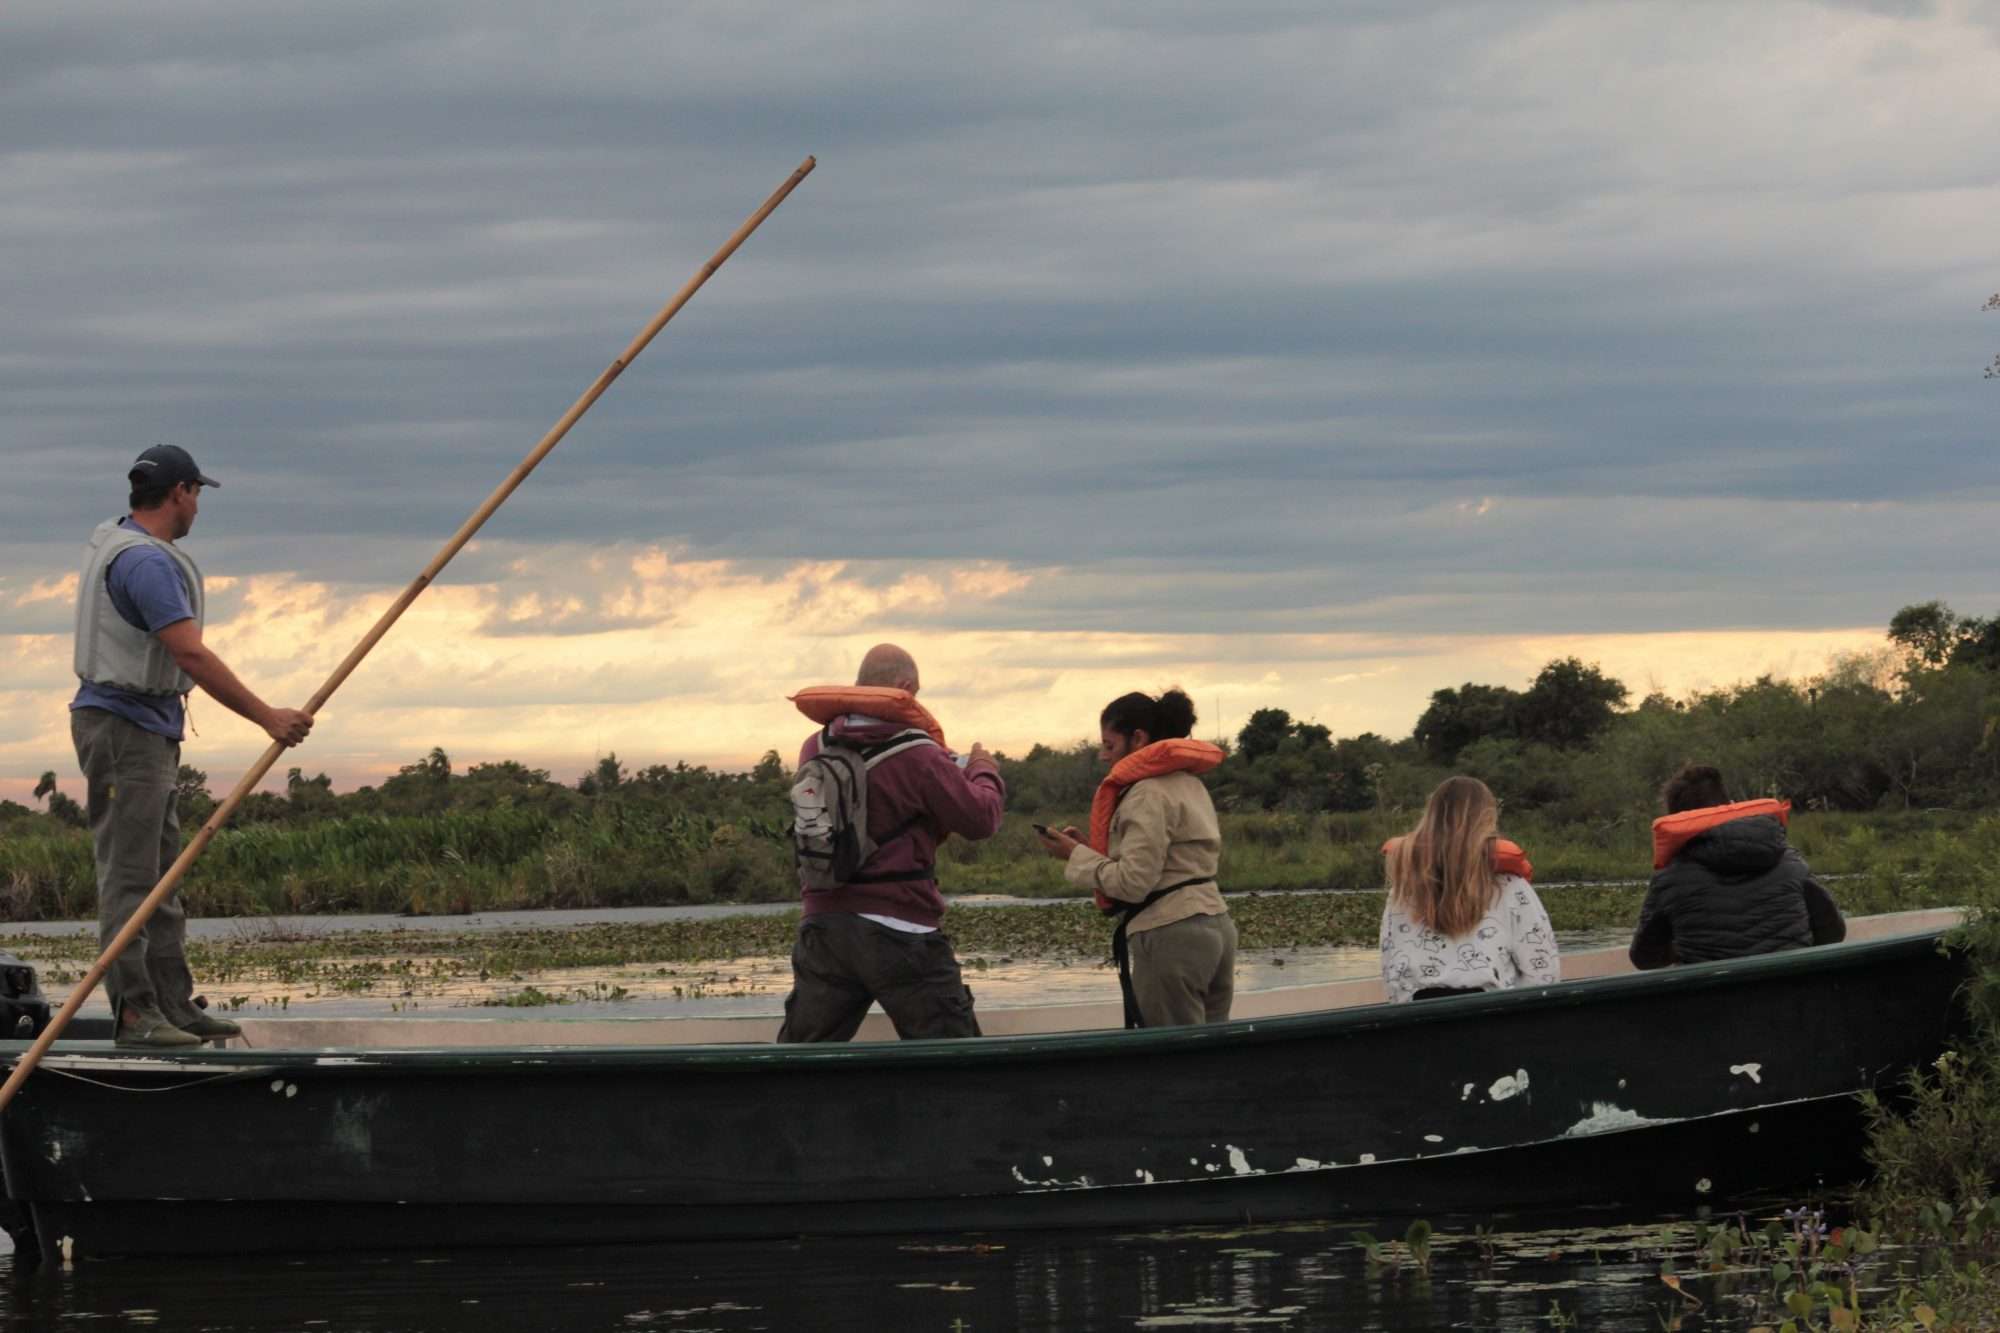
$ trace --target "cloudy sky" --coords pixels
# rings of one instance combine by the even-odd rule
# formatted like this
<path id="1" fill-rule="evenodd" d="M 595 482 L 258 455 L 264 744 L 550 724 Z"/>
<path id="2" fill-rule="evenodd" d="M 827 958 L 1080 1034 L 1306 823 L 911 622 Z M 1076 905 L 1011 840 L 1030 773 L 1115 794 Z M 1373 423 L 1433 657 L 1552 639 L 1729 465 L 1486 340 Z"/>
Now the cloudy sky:
<path id="1" fill-rule="evenodd" d="M 798 740 L 787 690 L 844 677 L 875 638 L 913 647 L 949 733 L 1010 748 L 1084 736 L 1112 694 L 1179 681 L 1197 695 L 1204 734 L 1274 704 L 1350 732 L 1406 733 L 1430 690 L 1470 679 L 1519 684 L 1549 657 L 1578 651 L 1643 691 L 1821 669 L 1830 654 L 1872 646 L 1897 607 L 1936 596 L 1982 614 L 2000 609 L 1991 538 L 2000 317 L 1979 310 L 2000 282 L 2000 8 L 1989 4 L 1130 3 L 534 4 L 61 3 L 0 8 L 0 290 L 0 797 L 73 764 L 65 715 L 74 573 L 88 528 L 121 510 L 129 460 L 152 442 L 182 443 L 221 481 L 187 545 L 211 577 L 211 641 L 273 702 L 301 703 L 399 588 L 657 308 L 808 152 L 821 166 L 603 400 L 328 707 L 300 762 L 351 785 L 443 744 L 460 762 L 522 756 L 571 778 L 596 756 L 735 764 Z M 225 785 L 259 750 L 259 732 L 198 699 L 187 757 Z"/>

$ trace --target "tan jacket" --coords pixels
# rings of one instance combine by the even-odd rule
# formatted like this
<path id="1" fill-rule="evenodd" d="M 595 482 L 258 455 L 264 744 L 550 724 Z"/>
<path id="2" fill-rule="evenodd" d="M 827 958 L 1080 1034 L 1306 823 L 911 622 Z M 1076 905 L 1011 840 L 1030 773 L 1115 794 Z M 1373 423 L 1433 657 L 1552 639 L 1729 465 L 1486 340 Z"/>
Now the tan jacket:
<path id="1" fill-rule="evenodd" d="M 1127 929 L 1131 935 L 1198 915 L 1224 914 L 1228 910 L 1214 878 L 1219 868 L 1221 841 L 1218 818 L 1204 783 L 1192 773 L 1176 773 L 1137 782 L 1127 789 L 1112 820 L 1108 857 L 1082 845 L 1073 850 L 1064 867 L 1069 883 L 1102 892 L 1108 898 L 1127 903 L 1141 902 L 1156 889 L 1198 878 L 1206 881 L 1169 895 L 1138 914 Z"/>

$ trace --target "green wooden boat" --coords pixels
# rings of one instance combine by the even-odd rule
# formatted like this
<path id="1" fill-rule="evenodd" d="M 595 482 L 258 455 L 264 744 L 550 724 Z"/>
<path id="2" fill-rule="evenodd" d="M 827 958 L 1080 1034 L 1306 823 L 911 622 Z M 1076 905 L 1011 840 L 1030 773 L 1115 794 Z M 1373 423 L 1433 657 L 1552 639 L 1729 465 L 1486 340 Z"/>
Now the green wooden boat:
<path id="1" fill-rule="evenodd" d="M 1942 917 L 1861 921 L 1845 944 L 1642 975 L 1580 955 L 1562 985 L 1396 1006 L 1366 1002 L 1372 983 L 1347 983 L 1348 1003 L 1326 1008 L 1327 987 L 1290 998 L 1306 1012 L 1252 1014 L 1223 1025 L 1151 1031 L 1024 1031 L 978 1040 L 779 1047 L 765 1041 L 590 1045 L 272 1045 L 269 1023 L 251 1032 L 259 1047 L 159 1055 L 60 1042 L 0 1120 L 0 1151 L 16 1245 L 51 1259 L 127 1254 L 587 1243 L 858 1232 L 923 1232 L 1539 1211 L 1611 1206 L 1679 1209 L 1856 1175 L 1861 1131 L 1855 1093 L 1885 1087 L 1938 1054 L 1952 1029 L 1963 960 L 1940 949 Z"/>

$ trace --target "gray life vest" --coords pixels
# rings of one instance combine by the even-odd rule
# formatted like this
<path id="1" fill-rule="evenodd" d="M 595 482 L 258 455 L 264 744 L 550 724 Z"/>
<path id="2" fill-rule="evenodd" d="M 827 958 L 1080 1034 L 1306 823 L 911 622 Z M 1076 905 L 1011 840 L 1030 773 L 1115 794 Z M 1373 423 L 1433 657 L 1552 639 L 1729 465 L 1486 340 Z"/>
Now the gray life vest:
<path id="1" fill-rule="evenodd" d="M 174 543 L 163 541 L 114 519 L 98 525 L 89 538 L 78 593 L 73 664 L 76 675 L 86 681 L 138 694 L 187 695 L 196 683 L 182 671 L 158 637 L 124 619 L 111 599 L 107 585 L 110 562 L 118 555 L 136 546 L 151 545 L 166 553 L 181 573 L 198 628 L 204 623 L 205 604 L 202 574 L 193 560 Z"/>

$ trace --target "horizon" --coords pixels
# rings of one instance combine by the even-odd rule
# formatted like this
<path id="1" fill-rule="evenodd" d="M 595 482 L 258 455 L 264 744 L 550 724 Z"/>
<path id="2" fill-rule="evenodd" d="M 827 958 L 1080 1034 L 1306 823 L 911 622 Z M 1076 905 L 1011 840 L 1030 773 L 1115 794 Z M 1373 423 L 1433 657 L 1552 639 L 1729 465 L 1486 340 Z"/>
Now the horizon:
<path id="1" fill-rule="evenodd" d="M 1522 688 L 1547 662 L 1595 650 L 1600 655 L 1582 659 L 1628 687 L 1627 712 L 1653 691 L 1679 698 L 1749 683 L 1762 676 L 1799 682 L 1826 673 L 1845 658 L 1889 651 L 1886 630 L 1840 630 L 1815 636 L 1828 650 L 1817 662 L 1802 661 L 1798 649 L 1780 666 L 1757 646 L 1766 636 L 1747 630 L 1716 643 L 1716 636 L 1703 636 L 1702 661 L 1739 660 L 1751 665 L 1726 679 L 1702 670 L 1673 681 L 1653 669 L 1640 674 L 1615 668 L 1616 661 L 1657 668 L 1658 636 L 1637 636 L 1630 642 L 1540 640 L 1533 647 L 1507 642 L 1505 652 L 1466 660 L 1525 660 L 1539 650 L 1549 654 L 1508 679 L 1455 678 L 1435 683 L 1415 682 L 1423 697 L 1400 725 L 1333 727 L 1333 740 L 1370 733 L 1395 741 L 1407 738 L 1432 691 L 1474 683 Z M 745 772 L 774 749 L 789 768 L 812 725 L 782 701 L 760 712 L 783 720 L 770 724 L 777 739 L 753 749 L 662 754 L 609 743 L 592 751 L 501 752 L 461 732 L 452 740 L 413 741 L 407 751 L 379 753 L 369 764 L 334 767 L 313 762 L 312 748 L 319 735 L 281 756 L 257 790 L 284 792 L 287 769 L 298 766 L 308 777 L 325 773 L 339 792 L 374 785 L 427 755 L 434 746 L 447 752 L 456 775 L 480 763 L 512 761 L 547 771 L 551 780 L 572 786 L 604 756 L 615 754 L 628 771 L 683 762 L 721 772 Z M 921 697 L 938 718 L 952 744 L 961 749 L 978 739 L 994 751 L 1019 759 L 1037 744 L 1058 748 L 1094 742 L 1096 710 L 1122 690 L 1115 687 L 1082 713 L 1082 725 L 1066 738 L 1020 733 L 994 742 L 954 724 L 954 704 L 964 702 L 964 691 L 931 687 L 929 670 Z M 1295 720 L 1326 723 L 1321 715 L 1300 712 L 1275 699 L 1258 700 L 1255 684 L 1211 690 L 1209 702 L 1183 681 L 1167 680 L 1137 687 L 1155 690 L 1174 683 L 1188 690 L 1197 707 L 1196 735 L 1234 740 L 1252 712 L 1267 707 L 1284 708 Z M 219 796 L 230 788 L 264 747 L 248 737 L 255 729 L 231 715 L 226 721 L 241 734 L 237 748 L 214 751 L 240 760 L 234 768 L 203 762 L 198 740 L 183 745 L 182 762 L 208 773 L 210 791 Z M 29 793 L 48 764 L 34 774 L 0 776 L 0 797 L 33 807 Z M 56 766 L 59 789 L 79 800 L 83 796 L 81 777 Z M 1216 710 L 1214 703 L 1228 697 L 1236 707 Z M 205 727 L 220 710 L 211 704 Z"/>

